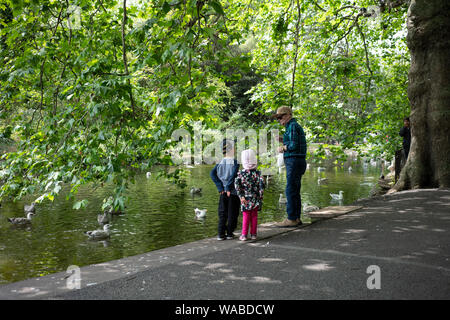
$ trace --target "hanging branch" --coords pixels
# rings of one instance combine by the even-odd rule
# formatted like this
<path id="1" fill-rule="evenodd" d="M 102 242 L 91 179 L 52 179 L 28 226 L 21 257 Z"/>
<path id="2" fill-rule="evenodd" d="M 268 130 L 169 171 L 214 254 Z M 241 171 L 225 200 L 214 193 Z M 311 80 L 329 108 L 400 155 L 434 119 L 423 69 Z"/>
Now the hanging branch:
<path id="1" fill-rule="evenodd" d="M 47 56 L 45 56 L 42 63 L 40 67 L 39 81 L 40 91 L 40 103 L 39 110 L 40 118 L 37 123 L 36 127 L 36 131 L 37 131 L 40 125 L 40 123 L 43 117 L 42 115 L 42 111 L 44 102 L 44 79 L 43 79 L 45 71 L 45 65 L 47 60 Z M 64 7 L 61 7 L 61 9 L 59 12 L 55 27 L 53 31 L 52 32 L 52 36 L 49 42 L 50 43 L 52 42 L 62 19 L 62 14 Z M 36 109 L 32 116 L 31 123 L 35 120 L 34 119 Z"/>
<path id="2" fill-rule="evenodd" d="M 366 65 L 371 75 L 371 79 L 373 76 L 373 72 L 370 67 L 370 64 L 368 54 L 368 47 L 366 41 L 365 36 L 361 29 L 360 25 L 357 22 L 357 28 L 360 34 L 363 41 L 364 49 L 365 49 L 365 53 Z"/>
<path id="3" fill-rule="evenodd" d="M 296 0 L 297 4 L 298 16 L 296 25 L 295 42 L 295 46 L 294 63 L 292 75 L 291 95 L 290 102 L 292 106 L 292 104 L 294 92 L 295 82 L 296 71 L 298 54 L 299 44 L 300 31 L 301 11 L 299 0 Z"/>
<path id="4" fill-rule="evenodd" d="M 127 52 L 125 38 L 125 29 L 127 21 L 127 11 L 126 0 L 124 0 L 123 3 L 123 11 L 122 30 L 122 34 L 123 60 L 125 72 L 125 75 L 129 76 L 129 72 L 127 59 L 126 52 Z M 132 92 L 131 82 L 129 78 L 128 77 L 127 82 L 129 89 L 129 94 L 131 105 L 133 112 L 134 115 L 135 113 L 135 107 L 134 100 Z"/>

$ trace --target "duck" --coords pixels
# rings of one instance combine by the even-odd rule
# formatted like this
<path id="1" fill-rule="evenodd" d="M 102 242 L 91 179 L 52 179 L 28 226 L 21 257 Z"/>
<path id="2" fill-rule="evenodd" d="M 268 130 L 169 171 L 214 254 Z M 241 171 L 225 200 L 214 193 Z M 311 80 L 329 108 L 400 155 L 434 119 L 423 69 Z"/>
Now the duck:
<path id="1" fill-rule="evenodd" d="M 307 213 L 319 210 L 319 207 L 313 205 L 309 205 L 305 203 L 303 205 L 303 213 L 307 214 Z"/>
<path id="2" fill-rule="evenodd" d="M 318 167 L 317 170 L 319 172 L 325 171 L 325 168 L 323 167 Z"/>
<path id="3" fill-rule="evenodd" d="M 105 224 L 102 231 L 101 229 L 97 230 L 89 231 L 85 232 L 91 240 L 102 240 L 106 239 L 110 237 L 110 233 L 109 229 L 110 225 L 109 224 Z"/>
<path id="4" fill-rule="evenodd" d="M 34 202 L 32 203 L 30 204 L 32 205 L 24 205 L 24 210 L 25 214 L 31 213 L 35 214 L 35 207 L 36 203 Z"/>
<path id="5" fill-rule="evenodd" d="M 151 176 L 151 172 L 146 172 L 146 177 L 148 180 Z"/>
<path id="6" fill-rule="evenodd" d="M 193 194 L 200 194 L 202 192 L 202 188 L 199 188 L 193 187 L 190 189 L 190 193 Z"/>
<path id="7" fill-rule="evenodd" d="M 194 209 L 196 216 L 197 219 L 201 219 L 206 217 L 207 209 L 205 209 L 201 210 L 197 208 Z"/>
<path id="8" fill-rule="evenodd" d="M 108 224 L 111 220 L 111 213 L 108 211 L 106 211 L 102 214 L 98 214 L 97 219 L 97 220 L 100 225 L 103 225 Z"/>
<path id="9" fill-rule="evenodd" d="M 317 183 L 319 184 L 323 184 L 328 183 L 328 178 L 318 178 Z"/>
<path id="10" fill-rule="evenodd" d="M 349 172 L 353 172 L 351 171 L 353 170 L 351 166 L 349 166 L 348 169 Z"/>
<path id="11" fill-rule="evenodd" d="M 342 200 L 343 198 L 343 193 L 345 193 L 341 190 L 340 189 L 339 194 L 336 194 L 330 193 L 330 197 L 331 196 L 333 200 Z"/>
<path id="12" fill-rule="evenodd" d="M 279 202 L 279 204 L 286 204 L 287 202 L 287 198 L 284 197 L 282 193 L 280 193 Z"/>
<path id="13" fill-rule="evenodd" d="M 22 217 L 12 218 L 8 218 L 8 221 L 14 225 L 21 226 L 30 225 L 31 223 L 31 221 L 34 215 L 34 213 L 30 212 L 28 212 L 26 218 Z"/>

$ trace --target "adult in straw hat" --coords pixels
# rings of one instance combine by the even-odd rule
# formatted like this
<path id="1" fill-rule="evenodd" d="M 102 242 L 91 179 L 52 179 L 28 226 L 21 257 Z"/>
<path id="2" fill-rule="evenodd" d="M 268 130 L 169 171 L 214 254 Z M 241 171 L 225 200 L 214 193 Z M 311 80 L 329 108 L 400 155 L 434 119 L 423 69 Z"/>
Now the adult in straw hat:
<path id="1" fill-rule="evenodd" d="M 286 207 L 287 218 L 275 226 L 280 227 L 295 227 L 302 224 L 300 217 L 302 208 L 300 191 L 301 189 L 301 179 L 306 169 L 306 159 L 307 145 L 304 131 L 293 116 L 291 108 L 281 105 L 273 116 L 281 125 L 285 126 L 285 132 L 283 135 L 283 145 L 278 148 L 278 152 L 283 154 L 286 171 L 287 182 L 285 191 L 287 200 Z"/>

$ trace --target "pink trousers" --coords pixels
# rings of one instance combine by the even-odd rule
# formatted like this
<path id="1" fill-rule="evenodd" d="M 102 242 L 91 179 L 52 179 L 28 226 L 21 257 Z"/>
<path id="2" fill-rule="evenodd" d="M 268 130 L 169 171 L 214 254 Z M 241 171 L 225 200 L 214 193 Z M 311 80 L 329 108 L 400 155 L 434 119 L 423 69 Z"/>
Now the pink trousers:
<path id="1" fill-rule="evenodd" d="M 245 211 L 243 211 L 242 234 L 241 232 L 241 234 L 246 236 L 248 233 L 249 223 L 250 225 L 250 235 L 256 235 L 257 233 L 257 223 L 258 209 L 256 208 L 251 210 Z"/>

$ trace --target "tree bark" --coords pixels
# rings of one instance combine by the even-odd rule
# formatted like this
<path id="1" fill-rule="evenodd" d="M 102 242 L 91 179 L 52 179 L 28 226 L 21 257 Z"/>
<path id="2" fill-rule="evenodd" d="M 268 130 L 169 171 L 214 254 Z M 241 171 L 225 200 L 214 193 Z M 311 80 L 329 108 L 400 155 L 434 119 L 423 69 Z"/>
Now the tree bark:
<path id="1" fill-rule="evenodd" d="M 409 74 L 408 96 L 411 104 L 411 133 L 412 137 L 410 153 L 399 180 L 393 189 L 398 190 L 433 187 L 450 188 L 450 31 L 450 0 L 412 0 L 409 7 L 407 24 L 408 32 L 407 41 L 411 56 L 411 64 Z"/>

